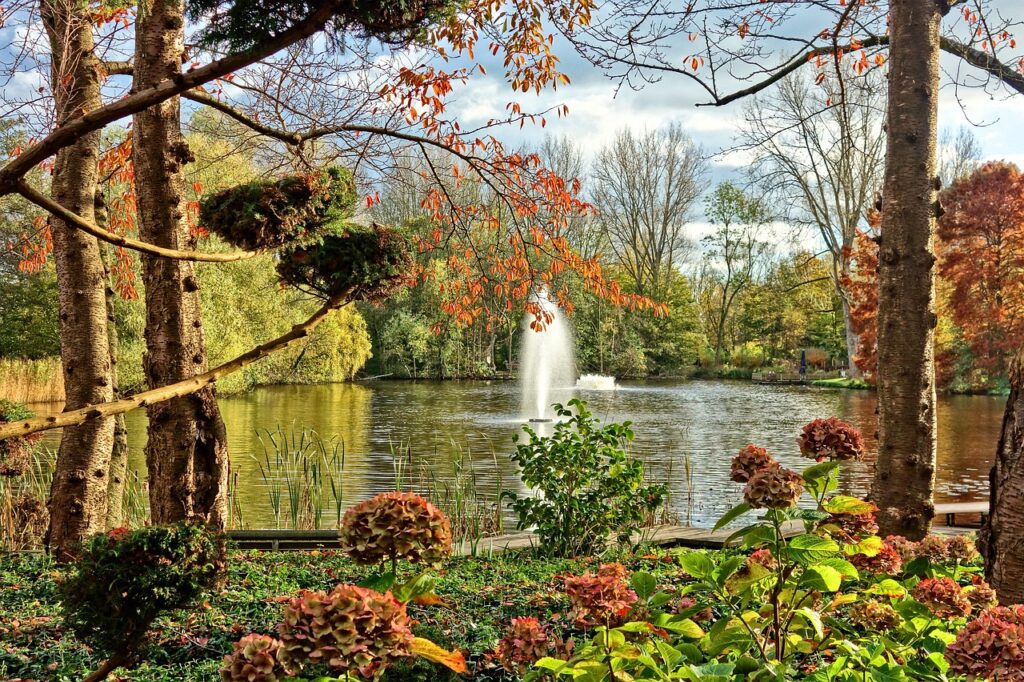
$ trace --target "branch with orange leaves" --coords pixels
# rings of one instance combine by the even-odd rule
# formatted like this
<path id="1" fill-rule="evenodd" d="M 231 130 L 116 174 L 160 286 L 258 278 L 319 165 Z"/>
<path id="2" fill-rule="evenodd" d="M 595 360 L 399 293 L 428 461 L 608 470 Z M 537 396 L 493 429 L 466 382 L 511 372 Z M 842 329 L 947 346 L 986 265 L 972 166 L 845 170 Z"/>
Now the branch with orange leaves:
<path id="1" fill-rule="evenodd" d="M 161 257 L 181 260 L 201 262 L 233 262 L 257 256 L 259 252 L 251 251 L 237 251 L 218 253 L 174 249 L 157 246 L 150 243 L 119 235 L 104 229 L 90 222 L 81 216 L 69 210 L 54 200 L 22 181 L 17 183 L 15 190 L 20 196 L 73 226 L 101 240 L 117 246 Z"/>
<path id="2" fill-rule="evenodd" d="M 22 437 L 42 431 L 81 424 L 94 419 L 105 418 L 194 393 L 239 370 L 273 353 L 280 351 L 309 336 L 318 325 L 334 310 L 343 306 L 349 302 L 354 289 L 349 288 L 333 297 L 304 322 L 296 325 L 288 332 L 272 340 L 260 345 L 213 369 L 185 380 L 139 393 L 119 400 L 95 404 L 53 415 L 0 424 L 0 440 L 13 437 Z"/>

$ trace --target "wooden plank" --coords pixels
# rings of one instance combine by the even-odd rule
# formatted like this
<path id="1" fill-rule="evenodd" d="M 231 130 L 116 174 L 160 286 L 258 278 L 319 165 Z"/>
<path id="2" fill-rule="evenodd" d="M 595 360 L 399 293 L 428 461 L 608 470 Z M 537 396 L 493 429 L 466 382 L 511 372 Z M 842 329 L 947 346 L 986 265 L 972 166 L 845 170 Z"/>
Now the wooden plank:
<path id="1" fill-rule="evenodd" d="M 991 504 L 987 501 L 975 501 L 973 502 L 951 503 L 942 503 L 934 505 L 936 515 L 952 513 L 988 513 Z"/>

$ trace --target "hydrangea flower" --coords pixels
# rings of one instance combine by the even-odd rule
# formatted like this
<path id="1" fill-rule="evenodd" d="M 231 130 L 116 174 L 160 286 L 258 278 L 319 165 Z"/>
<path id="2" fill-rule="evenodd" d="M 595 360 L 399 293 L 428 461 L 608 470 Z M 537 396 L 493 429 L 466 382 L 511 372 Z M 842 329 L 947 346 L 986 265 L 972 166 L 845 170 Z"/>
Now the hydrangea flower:
<path id="1" fill-rule="evenodd" d="M 630 587 L 627 581 L 625 567 L 618 563 L 602 564 L 595 575 L 588 571 L 581 576 L 572 576 L 565 578 L 565 588 L 571 604 L 571 614 L 581 628 L 601 625 L 616 625 L 621 623 L 638 599 L 637 595 Z"/>
<path id="2" fill-rule="evenodd" d="M 914 599 L 928 607 L 931 612 L 937 617 L 945 619 L 959 618 L 969 616 L 973 606 L 958 583 L 947 577 L 940 578 L 927 578 L 920 581 L 913 589 L 911 593 Z"/>
<path id="3" fill-rule="evenodd" d="M 249 634 L 233 644 L 232 654 L 224 657 L 224 666 L 220 669 L 221 679 L 225 682 L 276 682 L 289 674 L 277 658 L 281 643 L 272 637 L 259 634 Z"/>
<path id="4" fill-rule="evenodd" d="M 743 493 L 745 501 L 753 508 L 786 508 L 794 506 L 804 490 L 804 481 L 800 474 L 794 471 L 778 467 L 768 467 L 760 470 L 753 474 L 745 486 Z"/>
<path id="5" fill-rule="evenodd" d="M 979 575 L 972 578 L 972 584 L 964 589 L 964 592 L 970 602 L 976 607 L 982 609 L 998 605 L 998 599 L 996 591 L 983 579 Z"/>
<path id="6" fill-rule="evenodd" d="M 898 627 L 902 621 L 898 613 L 889 605 L 873 600 L 869 600 L 858 603 L 850 610 L 849 615 L 851 621 L 867 630 L 884 632 Z"/>
<path id="7" fill-rule="evenodd" d="M 405 559 L 413 563 L 437 564 L 452 554 L 452 533 L 450 523 L 442 512 L 419 495 L 403 492 L 391 492 L 378 495 L 349 509 L 344 516 L 340 534 L 342 543 L 351 557 L 359 563 L 370 565 L 379 564 L 387 560 Z"/>
<path id="8" fill-rule="evenodd" d="M 1024 680 L 1024 605 L 1007 607 L 995 607 L 984 610 L 958 633 L 956 640 L 947 647 L 945 654 L 952 673 L 966 676 L 971 679 L 997 680 L 1010 682 Z"/>
<path id="9" fill-rule="evenodd" d="M 897 576 L 902 572 L 903 562 L 901 555 L 894 547 L 886 542 L 875 556 L 868 556 L 864 554 L 857 554 L 849 558 L 851 563 L 859 570 L 875 574 L 880 574 L 892 576 Z"/>
<path id="10" fill-rule="evenodd" d="M 826 459 L 846 461 L 851 460 L 859 460 L 863 457 L 864 443 L 863 438 L 859 430 L 834 416 L 827 419 L 816 419 L 804 426 L 801 434 L 797 441 L 802 455 L 820 462 Z"/>
<path id="11" fill-rule="evenodd" d="M 742 448 L 732 460 L 730 476 L 732 481 L 739 483 L 746 483 L 754 473 L 764 468 L 779 466 L 777 461 L 765 449 L 752 444 L 748 444 Z"/>
<path id="12" fill-rule="evenodd" d="M 573 647 L 571 641 L 566 643 L 552 634 L 534 617 L 513 618 L 509 627 L 495 649 L 495 656 L 506 671 L 521 676 L 531 668 L 536 661 L 550 655 L 567 656 Z"/>

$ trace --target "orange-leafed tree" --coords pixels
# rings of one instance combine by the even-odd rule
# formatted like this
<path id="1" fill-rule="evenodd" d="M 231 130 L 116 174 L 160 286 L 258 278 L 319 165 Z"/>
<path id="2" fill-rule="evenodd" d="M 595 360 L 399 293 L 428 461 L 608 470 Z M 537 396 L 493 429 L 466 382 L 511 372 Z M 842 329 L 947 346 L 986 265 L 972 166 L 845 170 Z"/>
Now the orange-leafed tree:
<path id="1" fill-rule="evenodd" d="M 851 324 L 859 339 L 858 350 L 853 361 L 869 382 L 873 382 L 877 367 L 878 260 L 878 245 L 875 235 L 865 231 L 858 230 L 848 256 L 852 266 L 849 273 L 842 276 L 841 284 L 850 302 Z M 871 224 L 877 229 L 877 212 L 872 212 Z"/>
<path id="2" fill-rule="evenodd" d="M 939 274 L 949 282 L 949 312 L 970 349 L 974 366 L 990 378 L 1005 375 L 1010 354 L 1024 343 L 1024 176 L 1015 165 L 1004 162 L 990 162 L 954 184 L 941 195 L 944 212 L 938 223 Z"/>

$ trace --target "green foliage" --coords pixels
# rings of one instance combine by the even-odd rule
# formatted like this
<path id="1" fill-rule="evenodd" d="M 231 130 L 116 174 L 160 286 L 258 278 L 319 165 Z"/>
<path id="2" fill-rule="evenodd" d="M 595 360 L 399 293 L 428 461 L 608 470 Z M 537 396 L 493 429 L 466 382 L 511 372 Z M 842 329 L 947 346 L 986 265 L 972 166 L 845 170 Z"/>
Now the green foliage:
<path id="1" fill-rule="evenodd" d="M 600 553 L 606 549 L 610 535 L 614 534 L 620 545 L 629 542 L 631 535 L 641 527 L 646 516 L 656 511 L 662 504 L 667 489 L 661 485 L 644 485 L 643 464 L 627 456 L 625 448 L 633 437 L 629 422 L 604 425 L 589 412 L 585 402 L 575 399 L 566 406 L 555 405 L 556 420 L 551 437 L 540 436 L 528 426 L 523 426 L 529 441 L 518 444 L 512 458 L 520 467 L 522 481 L 539 494 L 525 497 L 506 490 L 501 495 L 511 499 L 520 529 L 534 528 L 540 540 L 539 552 L 551 556 L 566 556 Z"/>
<path id="2" fill-rule="evenodd" d="M 233 246 L 246 250 L 274 249 L 286 245 L 312 242 L 325 235 L 343 229 L 344 222 L 352 216 L 357 197 L 352 172 L 338 167 L 330 167 L 322 172 L 289 176 L 274 180 L 257 180 L 241 184 L 207 197 L 201 203 L 200 222 L 206 228 Z"/>
<path id="3" fill-rule="evenodd" d="M 400 288 L 409 277 L 412 266 L 409 242 L 404 236 L 393 230 L 375 225 L 367 229 L 351 225 L 341 234 L 325 236 L 315 243 L 288 249 L 283 253 L 277 267 L 278 274 L 284 282 L 323 298 L 331 298 L 351 289 L 350 300 L 381 301 Z"/>
<path id="4" fill-rule="evenodd" d="M 152 526 L 133 531 L 121 529 L 94 536 L 85 543 L 71 573 L 59 587 L 64 621 L 81 641 L 107 654 L 131 652 L 142 643 L 155 619 L 164 611 L 186 607 L 216 583 L 223 567 L 223 556 L 216 540 L 204 527 L 181 523 L 168 526 Z"/>
<path id="5" fill-rule="evenodd" d="M 12 477 L 19 476 L 25 473 L 30 463 L 32 448 L 33 444 L 39 441 L 41 434 L 37 433 L 26 436 L 15 436 L 0 440 L 0 477 Z M 33 412 L 24 405 L 0 398 L 0 423 L 6 423 L 28 419 L 34 416 Z"/>
<path id="6" fill-rule="evenodd" d="M 321 4 L 308 0 L 245 0 L 230 2 L 219 0 L 187 0 L 186 15 L 194 21 L 207 20 L 207 25 L 198 38 L 200 45 L 211 48 L 226 48 L 233 52 L 247 51 L 255 48 L 321 8 Z M 330 25 L 338 42 L 346 31 L 396 45 L 403 45 L 425 36 L 425 30 L 430 24 L 445 17 L 458 6 L 450 0 L 399 0 L 383 3 L 366 0 L 350 0 L 335 4 L 335 13 Z"/>

